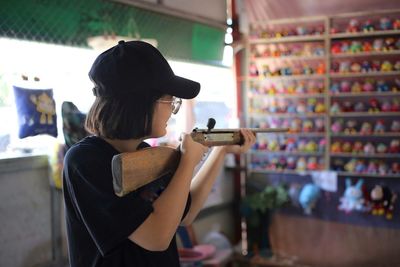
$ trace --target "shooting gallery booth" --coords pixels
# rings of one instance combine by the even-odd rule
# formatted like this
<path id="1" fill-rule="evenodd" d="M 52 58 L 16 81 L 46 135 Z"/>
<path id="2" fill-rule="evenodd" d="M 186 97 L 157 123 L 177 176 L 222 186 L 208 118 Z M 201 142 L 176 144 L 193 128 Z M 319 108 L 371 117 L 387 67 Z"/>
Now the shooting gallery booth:
<path id="1" fill-rule="evenodd" d="M 178 228 L 177 237 L 181 266 L 338 266 L 400 266 L 400 206 L 397 201 L 400 185 L 400 2 L 395 0 L 278 1 L 272 0 L 68 0 L 4 0 L 0 9 L 0 216 L 0 266 L 20 267 L 43 266 L 68 267 L 65 218 L 62 191 L 62 172 L 64 155 L 69 147 L 87 135 L 83 124 L 94 98 L 88 72 L 96 56 L 120 40 L 142 40 L 158 48 L 167 59 L 175 74 L 200 82 L 202 91 L 195 99 L 183 101 L 180 111 L 169 120 L 166 137 L 146 140 L 151 146 L 178 145 L 180 132 L 190 132 L 195 128 L 206 129 L 210 118 L 216 119 L 215 129 L 236 129 L 240 127 L 265 129 L 278 128 L 284 132 L 257 133 L 257 142 L 246 155 L 227 155 L 209 197 L 192 226 Z"/>

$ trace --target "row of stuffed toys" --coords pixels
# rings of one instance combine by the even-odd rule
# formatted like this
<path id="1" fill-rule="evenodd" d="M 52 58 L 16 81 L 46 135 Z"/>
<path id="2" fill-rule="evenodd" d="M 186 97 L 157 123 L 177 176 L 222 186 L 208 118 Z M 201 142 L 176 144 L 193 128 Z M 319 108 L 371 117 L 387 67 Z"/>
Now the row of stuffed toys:
<path id="1" fill-rule="evenodd" d="M 262 45 L 258 44 L 252 47 L 251 54 L 251 58 L 255 59 L 258 58 L 269 58 L 288 57 L 293 56 L 300 57 L 325 56 L 325 49 L 323 43 L 317 43 L 300 43 L 278 44 L 274 44 Z"/>
<path id="2" fill-rule="evenodd" d="M 372 40 L 363 40 L 365 41 L 355 40 L 351 41 L 347 40 L 333 42 L 331 46 L 331 54 L 354 54 L 362 52 L 386 52 L 400 50 L 400 38 L 388 37 L 386 38 L 376 38 Z"/>
<path id="3" fill-rule="evenodd" d="M 352 119 L 347 120 L 341 119 L 335 119 L 331 125 L 331 129 L 332 133 L 337 134 L 344 133 L 348 135 L 357 134 L 366 135 L 388 133 L 400 133 L 400 120 L 393 120 L 387 121 L 389 120 L 378 119 L 374 121 L 360 121 Z"/>
<path id="4" fill-rule="evenodd" d="M 391 18 L 384 16 L 376 20 L 369 19 L 365 19 L 361 21 L 355 18 L 350 19 L 349 21 L 342 26 L 337 25 L 333 25 L 330 30 L 330 33 L 334 34 L 341 33 L 346 33 L 369 32 L 377 31 L 400 30 L 400 18 Z M 293 36 L 320 35 L 324 34 L 325 30 L 323 25 L 298 26 L 296 27 L 286 27 L 275 29 L 271 26 L 270 27 L 266 26 L 259 25 L 255 26 L 250 26 L 250 39 L 269 38 L 277 38 Z"/>
<path id="5" fill-rule="evenodd" d="M 312 97 L 307 99 L 300 99 L 296 100 L 280 98 L 278 99 L 260 99 L 263 101 L 254 101 L 249 111 L 256 113 L 263 113 L 265 112 L 275 114 L 275 113 L 284 114 L 308 114 L 312 113 L 317 114 L 322 114 L 326 112 L 326 107 L 323 98 L 318 98 Z"/>
<path id="6" fill-rule="evenodd" d="M 264 120 L 254 120 L 253 127 L 265 129 L 266 128 L 288 128 L 290 133 L 323 133 L 325 130 L 325 120 L 322 118 L 309 118 L 305 119 L 295 118 L 278 118 L 274 117 L 272 118 L 268 118 Z"/>
<path id="7" fill-rule="evenodd" d="M 332 82 L 330 89 L 331 94 L 348 93 L 374 92 L 400 92 L 400 79 L 396 78 L 393 80 L 387 81 L 380 79 L 376 80 L 372 78 L 368 78 L 362 81 L 355 81 L 343 80 L 339 82 L 337 81 Z"/>
<path id="8" fill-rule="evenodd" d="M 285 137 L 280 139 L 274 139 L 268 138 L 270 139 L 259 138 L 254 145 L 252 149 L 258 151 L 281 152 L 299 152 L 308 153 L 325 152 L 326 142 L 325 138 L 320 138 L 319 140 L 300 138 L 296 138 L 292 137 L 286 138 Z"/>
<path id="9" fill-rule="evenodd" d="M 331 68 L 331 73 L 338 73 L 342 74 L 355 73 L 362 73 L 381 72 L 385 72 L 400 71 L 400 60 L 371 60 L 373 61 L 363 60 L 362 62 L 346 60 L 336 61 L 332 63 Z"/>
<path id="10" fill-rule="evenodd" d="M 331 33 L 334 34 L 344 32 L 348 33 L 367 32 L 379 31 L 398 30 L 400 29 L 400 18 L 391 18 L 384 16 L 376 20 L 370 19 L 365 19 L 361 21 L 355 18 L 350 19 L 347 23 L 345 28 L 337 26 L 333 26 L 331 29 Z"/>
<path id="11" fill-rule="evenodd" d="M 365 100 L 365 102 L 360 101 L 354 102 L 347 100 L 343 101 L 333 100 L 331 104 L 330 111 L 331 114 L 336 114 L 342 112 L 367 112 L 371 113 L 388 112 L 400 112 L 400 103 L 399 98 L 391 98 L 383 100 L 379 100 L 374 97 Z"/>
<path id="12" fill-rule="evenodd" d="M 357 158 L 346 159 L 338 157 L 338 158 L 333 159 L 331 165 L 331 169 L 337 171 L 341 172 L 345 171 L 345 172 L 362 174 L 383 175 L 396 175 L 400 174 L 400 164 L 398 161 L 394 161 L 378 159 L 373 158 L 369 159 L 365 159 Z"/>
<path id="13" fill-rule="evenodd" d="M 367 141 L 369 142 L 355 141 L 352 142 L 348 141 L 342 141 L 338 140 L 332 142 L 330 149 L 331 153 L 340 153 L 363 154 L 369 155 L 378 154 L 396 154 L 400 153 L 400 139 L 392 139 L 388 142 L 373 142 Z"/>
<path id="14" fill-rule="evenodd" d="M 304 75 L 309 75 L 316 74 L 321 75 L 326 73 L 326 68 L 324 62 L 319 62 L 318 64 L 310 65 L 305 63 L 293 65 L 292 64 L 284 63 L 280 66 L 275 66 L 264 64 L 260 67 L 252 61 L 249 67 L 249 76 L 254 78 L 259 77 L 270 77 L 281 76 Z"/>
<path id="15" fill-rule="evenodd" d="M 261 85 L 258 83 L 251 82 L 250 87 L 250 93 L 256 95 L 270 95 L 272 96 L 285 94 L 290 95 L 299 95 L 299 98 L 305 94 L 322 94 L 325 90 L 324 81 L 318 80 L 310 79 L 312 80 L 303 80 L 282 82 L 272 83 Z"/>
<path id="16" fill-rule="evenodd" d="M 359 179 L 356 183 L 352 183 L 351 178 L 345 178 L 345 188 L 339 200 L 337 208 L 340 211 L 350 214 L 353 212 L 358 212 L 367 213 L 376 216 L 382 216 L 389 220 L 393 219 L 395 205 L 397 198 L 397 193 L 384 184 L 382 182 L 369 187 L 365 187 L 363 179 Z M 313 183 L 309 183 L 302 185 L 294 183 L 289 186 L 288 193 L 292 203 L 294 206 L 298 206 L 303 208 L 304 213 L 308 215 L 312 213 L 317 203 L 322 195 L 322 189 Z"/>
<path id="17" fill-rule="evenodd" d="M 321 170 L 325 168 L 325 162 L 323 157 L 309 156 L 304 156 L 284 155 L 280 156 L 270 155 L 261 156 L 257 155 L 252 155 L 251 164 L 251 168 L 254 170 L 259 170 L 282 171 L 297 171 L 301 172 L 306 171 L 312 171 Z"/>

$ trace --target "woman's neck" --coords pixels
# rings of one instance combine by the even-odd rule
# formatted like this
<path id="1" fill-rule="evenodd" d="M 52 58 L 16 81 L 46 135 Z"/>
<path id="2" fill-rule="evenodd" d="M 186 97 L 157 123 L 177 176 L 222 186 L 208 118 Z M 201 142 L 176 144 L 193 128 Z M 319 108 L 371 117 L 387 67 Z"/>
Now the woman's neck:
<path id="1" fill-rule="evenodd" d="M 130 140 L 113 139 L 103 138 L 104 140 L 110 144 L 117 150 L 122 153 L 125 152 L 132 152 L 136 151 L 138 146 L 143 140 L 141 139 L 128 139 Z"/>

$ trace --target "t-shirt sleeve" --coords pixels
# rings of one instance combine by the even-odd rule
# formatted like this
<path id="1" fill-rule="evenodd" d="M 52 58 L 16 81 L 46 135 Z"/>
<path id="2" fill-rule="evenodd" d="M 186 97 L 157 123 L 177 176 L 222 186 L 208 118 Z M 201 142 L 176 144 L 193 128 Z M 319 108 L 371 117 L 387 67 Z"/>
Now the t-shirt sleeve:
<path id="1" fill-rule="evenodd" d="M 74 205 L 75 211 L 81 219 L 92 238 L 103 256 L 108 254 L 131 234 L 135 230 L 140 226 L 153 210 L 151 202 L 141 197 L 139 192 L 135 191 L 123 197 L 116 196 L 113 190 L 111 174 L 111 164 L 104 164 L 104 162 L 97 162 L 94 158 L 89 164 L 86 158 L 84 164 L 79 164 L 79 157 L 75 157 L 74 164 L 66 164 L 64 170 L 64 174 L 67 179 L 66 182 L 68 192 Z"/>

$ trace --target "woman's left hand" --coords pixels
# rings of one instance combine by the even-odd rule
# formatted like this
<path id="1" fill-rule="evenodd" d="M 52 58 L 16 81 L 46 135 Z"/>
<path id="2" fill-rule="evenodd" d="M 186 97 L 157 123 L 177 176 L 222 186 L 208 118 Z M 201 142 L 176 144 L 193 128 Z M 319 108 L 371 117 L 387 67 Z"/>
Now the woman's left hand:
<path id="1" fill-rule="evenodd" d="M 255 143 L 256 141 L 256 137 L 254 133 L 251 130 L 242 128 L 241 127 L 240 132 L 244 141 L 242 145 L 232 145 L 226 146 L 226 152 L 228 153 L 232 153 L 236 154 L 243 153 L 247 152 Z"/>

